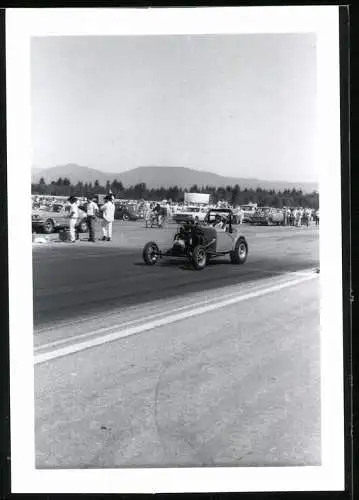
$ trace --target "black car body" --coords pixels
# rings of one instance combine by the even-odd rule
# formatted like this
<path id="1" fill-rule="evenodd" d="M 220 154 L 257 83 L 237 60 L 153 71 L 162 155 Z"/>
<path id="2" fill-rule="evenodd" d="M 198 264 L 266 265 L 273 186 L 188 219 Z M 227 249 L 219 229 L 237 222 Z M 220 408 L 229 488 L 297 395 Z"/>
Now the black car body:
<path id="1" fill-rule="evenodd" d="M 117 204 L 115 204 L 115 213 L 114 215 L 115 219 L 129 221 L 135 221 L 141 218 L 141 214 L 137 211 L 135 207 L 131 205 Z"/>

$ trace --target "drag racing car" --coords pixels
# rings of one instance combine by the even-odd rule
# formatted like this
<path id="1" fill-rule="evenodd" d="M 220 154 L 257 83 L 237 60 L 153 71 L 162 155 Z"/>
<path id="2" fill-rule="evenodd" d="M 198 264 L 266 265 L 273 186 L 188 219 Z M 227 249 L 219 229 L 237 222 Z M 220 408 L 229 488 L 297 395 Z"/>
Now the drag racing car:
<path id="1" fill-rule="evenodd" d="M 233 213 L 231 209 L 213 209 L 209 210 L 203 223 L 193 222 L 187 222 L 182 225 L 176 233 L 174 237 L 172 247 L 164 251 L 160 250 L 156 242 L 152 241 L 148 242 L 144 247 L 142 252 L 144 262 L 148 265 L 155 265 L 161 257 L 174 257 L 183 258 L 193 265 L 196 270 L 202 270 L 211 259 L 220 256 L 229 255 L 230 259 L 233 264 L 244 264 L 247 258 L 248 252 L 248 245 L 246 239 L 238 230 L 233 228 Z"/>

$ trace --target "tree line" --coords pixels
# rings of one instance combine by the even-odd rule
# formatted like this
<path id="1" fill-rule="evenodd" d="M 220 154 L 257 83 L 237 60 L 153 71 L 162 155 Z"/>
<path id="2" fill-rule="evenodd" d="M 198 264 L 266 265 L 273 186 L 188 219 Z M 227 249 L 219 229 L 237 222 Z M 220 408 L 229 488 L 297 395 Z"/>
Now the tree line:
<path id="1" fill-rule="evenodd" d="M 97 179 L 94 183 L 83 183 L 71 184 L 69 179 L 60 177 L 57 181 L 53 181 L 48 185 L 42 177 L 38 183 L 32 183 L 32 194 L 39 195 L 66 196 L 86 196 L 90 194 L 105 194 L 112 192 L 116 198 L 136 200 L 160 201 L 164 199 L 179 202 L 183 202 L 185 192 L 209 193 L 212 204 L 224 201 L 234 206 L 255 203 L 261 206 L 270 206 L 280 208 L 284 206 L 299 206 L 315 209 L 319 209 L 319 192 L 305 193 L 301 190 L 289 189 L 279 191 L 260 188 L 242 188 L 238 185 L 218 187 L 193 185 L 189 190 L 177 186 L 153 188 L 148 188 L 145 183 L 139 183 L 133 186 L 125 187 L 121 181 L 115 180 L 111 182 L 107 181 L 103 187 Z"/>

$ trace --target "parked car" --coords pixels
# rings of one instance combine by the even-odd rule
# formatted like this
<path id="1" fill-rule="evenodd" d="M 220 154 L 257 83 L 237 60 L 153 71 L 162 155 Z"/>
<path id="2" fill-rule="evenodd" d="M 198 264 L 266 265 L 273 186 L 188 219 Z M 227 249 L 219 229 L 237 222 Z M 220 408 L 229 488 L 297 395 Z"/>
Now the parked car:
<path id="1" fill-rule="evenodd" d="M 128 205 L 115 203 L 115 212 L 114 216 L 116 220 L 117 219 L 127 221 L 132 220 L 130 221 L 135 221 L 139 219 L 141 217 L 135 205 Z"/>
<path id="2" fill-rule="evenodd" d="M 241 205 L 241 207 L 240 207 L 243 213 L 243 222 L 251 222 L 251 220 L 257 209 L 257 204 L 251 204 L 247 205 Z"/>
<path id="3" fill-rule="evenodd" d="M 283 211 L 270 207 L 258 207 L 255 212 L 251 219 L 251 223 L 255 224 L 274 225 L 279 225 L 284 223 L 284 216 Z"/>
<path id="4" fill-rule="evenodd" d="M 206 216 L 208 210 L 206 208 L 197 206 L 189 206 L 182 209 L 182 210 L 177 212 L 172 216 L 172 220 L 177 224 L 181 224 L 185 222 L 203 222 Z"/>
<path id="5" fill-rule="evenodd" d="M 62 206 L 58 205 L 54 205 L 51 207 L 47 207 L 44 209 L 37 209 L 32 211 L 32 232 L 42 232 L 48 234 L 55 232 L 57 230 L 67 228 L 69 227 L 69 214 L 70 206 L 68 205 Z M 88 232 L 88 227 L 86 219 L 86 214 L 83 210 L 79 209 L 79 217 L 77 225 L 78 232 L 83 233 Z"/>
<path id="6" fill-rule="evenodd" d="M 161 257 L 174 257 L 183 258 L 193 265 L 195 269 L 202 270 L 211 259 L 220 256 L 229 255 L 233 264 L 244 264 L 247 258 L 248 252 L 248 245 L 244 236 L 236 229 L 232 228 L 233 218 L 232 210 L 228 209 L 216 209 L 208 211 L 203 224 L 192 222 L 186 222 L 182 224 L 179 230 L 174 237 L 172 247 L 162 252 L 157 243 L 153 241 L 148 242 L 144 247 L 142 254 L 144 262 L 148 265 L 154 265 Z M 217 227 L 217 220 L 223 221 L 223 225 L 221 228 Z"/>

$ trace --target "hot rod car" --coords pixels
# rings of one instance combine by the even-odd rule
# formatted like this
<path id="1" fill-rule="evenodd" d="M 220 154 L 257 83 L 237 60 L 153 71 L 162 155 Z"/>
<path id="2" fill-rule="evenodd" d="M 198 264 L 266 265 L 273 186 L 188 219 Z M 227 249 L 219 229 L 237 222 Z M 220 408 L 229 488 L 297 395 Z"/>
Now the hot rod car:
<path id="1" fill-rule="evenodd" d="M 146 264 L 153 265 L 162 257 L 172 257 L 185 258 L 198 270 L 202 270 L 211 259 L 220 256 L 229 255 L 233 264 L 244 264 L 247 258 L 248 250 L 248 246 L 245 237 L 233 228 L 233 213 L 231 209 L 210 209 L 203 223 L 189 222 L 184 223 L 175 234 L 172 247 L 164 252 L 160 250 L 157 244 L 153 241 L 148 242 L 143 249 L 143 259 Z"/>

